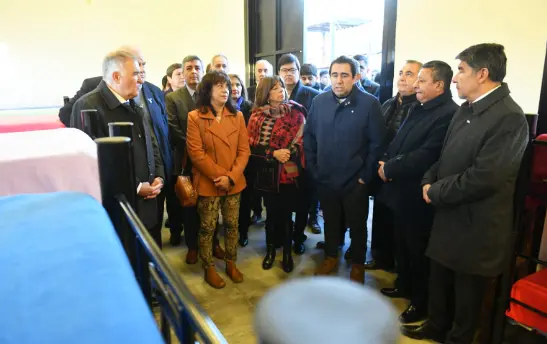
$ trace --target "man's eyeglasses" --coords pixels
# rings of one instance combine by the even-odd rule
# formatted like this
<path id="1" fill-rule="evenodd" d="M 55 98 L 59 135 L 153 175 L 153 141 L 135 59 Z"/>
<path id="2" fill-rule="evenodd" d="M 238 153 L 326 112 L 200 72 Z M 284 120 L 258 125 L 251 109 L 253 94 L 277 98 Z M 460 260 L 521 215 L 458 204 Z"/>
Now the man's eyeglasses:
<path id="1" fill-rule="evenodd" d="M 296 68 L 292 68 L 288 69 L 286 68 L 282 68 L 284 69 L 280 69 L 280 72 L 286 74 L 290 73 L 291 74 L 295 74 L 297 70 Z"/>

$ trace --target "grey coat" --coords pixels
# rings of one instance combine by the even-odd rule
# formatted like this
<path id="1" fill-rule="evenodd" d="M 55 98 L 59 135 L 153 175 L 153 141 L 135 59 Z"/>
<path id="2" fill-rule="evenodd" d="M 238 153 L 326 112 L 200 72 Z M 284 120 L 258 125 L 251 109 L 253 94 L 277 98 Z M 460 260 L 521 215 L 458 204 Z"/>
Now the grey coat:
<path id="1" fill-rule="evenodd" d="M 435 217 L 428 248 L 426 253 L 430 258 L 455 271 L 471 274 L 493 277 L 501 273 L 504 261 L 509 251 L 508 247 L 513 221 L 513 199 L 515 184 L 523 154 L 528 141 L 528 127 L 523 111 L 510 96 L 507 84 L 503 83 L 500 87 L 484 98 L 472 104 L 464 103 L 454 117 L 448 129 L 439 161 L 431 167 L 422 180 L 422 185 L 431 184 L 428 195 L 436 209 Z"/>

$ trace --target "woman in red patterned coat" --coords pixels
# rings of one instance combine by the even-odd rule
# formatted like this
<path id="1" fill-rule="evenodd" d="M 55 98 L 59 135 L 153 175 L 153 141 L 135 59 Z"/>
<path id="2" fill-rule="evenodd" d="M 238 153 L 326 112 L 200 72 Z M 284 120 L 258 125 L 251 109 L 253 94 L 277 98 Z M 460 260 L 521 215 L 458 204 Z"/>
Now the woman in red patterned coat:
<path id="1" fill-rule="evenodd" d="M 251 151 L 251 165 L 256 175 L 255 188 L 263 192 L 267 214 L 266 230 L 267 253 L 263 263 L 263 269 L 267 270 L 271 268 L 275 260 L 276 252 L 275 242 L 276 232 L 283 236 L 283 258 L 282 265 L 285 272 L 291 272 L 294 267 L 291 251 L 292 239 L 292 213 L 295 209 L 298 192 L 298 182 L 304 164 L 303 145 L 303 133 L 305 121 L 306 110 L 299 104 L 289 100 L 283 80 L 277 76 L 263 78 L 257 86 L 255 104 L 248 126 L 248 132 Z"/>

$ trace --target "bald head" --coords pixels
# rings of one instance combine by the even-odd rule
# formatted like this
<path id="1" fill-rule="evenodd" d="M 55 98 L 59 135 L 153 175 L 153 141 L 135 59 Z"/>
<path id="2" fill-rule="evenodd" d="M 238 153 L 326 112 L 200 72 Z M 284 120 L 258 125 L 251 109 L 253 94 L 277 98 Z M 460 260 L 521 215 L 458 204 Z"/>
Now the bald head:
<path id="1" fill-rule="evenodd" d="M 273 67 L 271 63 L 269 61 L 265 60 L 258 60 L 255 65 L 255 74 L 257 83 L 265 77 L 269 77 L 273 76 Z"/>

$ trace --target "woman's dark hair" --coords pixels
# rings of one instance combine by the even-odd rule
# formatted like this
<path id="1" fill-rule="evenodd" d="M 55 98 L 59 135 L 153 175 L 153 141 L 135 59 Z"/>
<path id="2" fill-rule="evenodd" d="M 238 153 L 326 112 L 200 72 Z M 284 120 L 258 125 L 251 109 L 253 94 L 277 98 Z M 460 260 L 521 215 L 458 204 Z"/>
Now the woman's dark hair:
<path id="1" fill-rule="evenodd" d="M 238 80 L 242 87 L 242 93 L 241 93 L 244 100 L 248 100 L 248 95 L 247 90 L 244 83 L 240 77 L 239 75 L 235 74 L 229 74 L 228 76 L 231 78 L 235 78 Z M 231 98 L 231 93 L 230 96 Z"/>
<path id="2" fill-rule="evenodd" d="M 164 91 L 166 87 L 168 82 L 167 75 L 166 75 L 162 78 L 162 83 L 163 89 Z"/>
<path id="3" fill-rule="evenodd" d="M 226 109 L 232 113 L 236 115 L 237 111 L 231 101 L 231 97 L 232 87 L 230 79 L 227 74 L 223 73 L 224 72 L 211 71 L 204 76 L 201 82 L 198 86 L 197 90 L 198 94 L 196 107 L 200 112 L 206 114 L 210 109 L 216 116 L 216 113 L 211 103 L 212 93 L 213 87 L 219 84 L 226 84 L 228 89 L 228 99 L 225 105 Z"/>
<path id="4" fill-rule="evenodd" d="M 282 78 L 276 75 L 271 77 L 265 77 L 258 83 L 256 91 L 255 99 L 254 108 L 261 107 L 267 104 L 269 100 L 269 93 L 276 85 L 280 84 L 282 88 L 286 88 L 285 84 Z M 287 93 L 285 96 L 288 101 Z"/>

